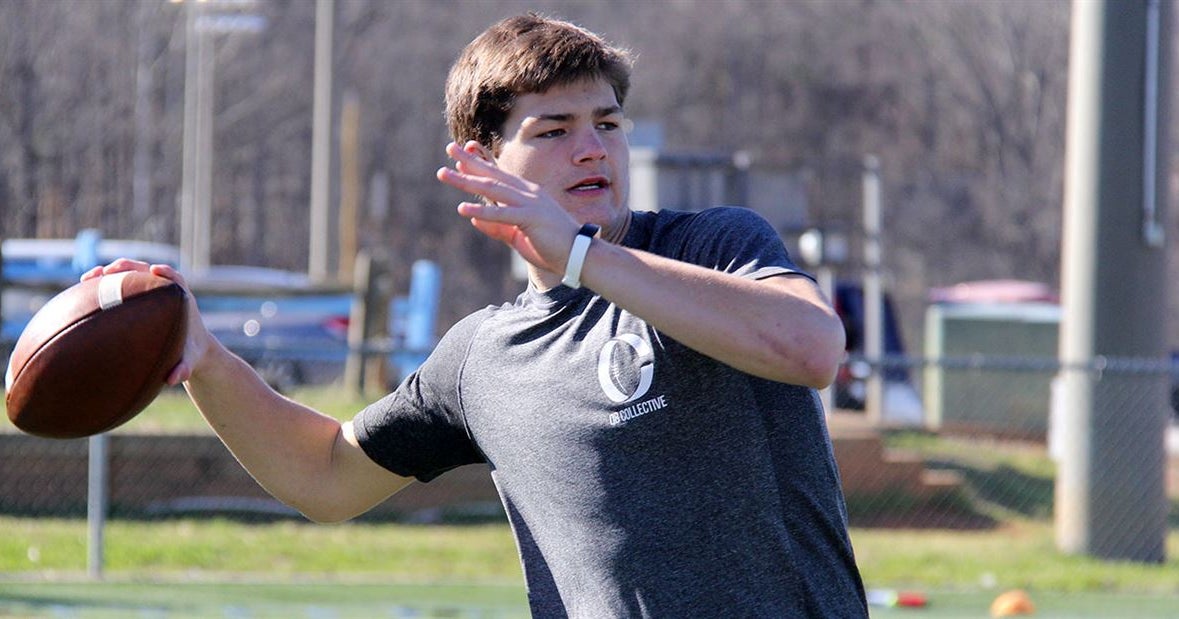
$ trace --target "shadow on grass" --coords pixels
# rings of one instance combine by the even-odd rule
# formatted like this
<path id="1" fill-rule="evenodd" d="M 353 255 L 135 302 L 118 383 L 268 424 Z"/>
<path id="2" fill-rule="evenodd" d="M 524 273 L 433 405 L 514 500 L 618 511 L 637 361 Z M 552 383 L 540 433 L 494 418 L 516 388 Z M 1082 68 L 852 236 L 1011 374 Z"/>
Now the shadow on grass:
<path id="1" fill-rule="evenodd" d="M 962 484 L 925 497 L 901 491 L 891 491 L 848 498 L 849 515 L 853 525 L 872 527 L 940 528 L 957 529 L 986 529 L 996 527 L 1002 519 L 1016 515 L 1031 519 L 1051 519 L 1054 498 L 1054 482 L 1052 478 L 1029 474 L 1003 462 L 975 462 L 965 459 L 929 454 L 924 457 L 926 470 L 952 472 Z"/>
<path id="2" fill-rule="evenodd" d="M 1007 464 L 998 464 L 992 468 L 985 468 L 947 459 L 928 459 L 927 464 L 932 468 L 954 471 L 961 476 L 979 508 L 989 512 L 996 508 L 1005 513 L 1017 514 L 1030 519 L 1041 520 L 1052 520 L 1055 497 L 1055 481 L 1053 477 L 1027 474 Z M 1169 529 L 1179 529 L 1179 498 L 1168 501 L 1169 509 L 1167 522 Z"/>
<path id="3" fill-rule="evenodd" d="M 1051 519 L 1054 497 L 1054 480 L 1049 477 L 1030 475 L 1007 464 L 999 464 L 991 468 L 982 468 L 957 461 L 941 459 L 930 459 L 927 464 L 932 468 L 954 471 L 962 477 L 974 500 L 981 503 L 980 508 L 996 507 L 1006 512 L 1018 514 L 1031 519 Z"/>
<path id="4" fill-rule="evenodd" d="M 903 489 L 889 490 L 873 493 L 859 493 L 846 497 L 850 524 L 854 527 L 876 528 L 979 530 L 991 529 L 999 525 L 998 521 L 977 507 L 965 487 L 949 488 L 924 496 Z"/>
<path id="5" fill-rule="evenodd" d="M 77 617 L 81 611 L 100 611 L 109 615 L 113 613 L 118 616 L 142 616 L 155 611 L 151 616 L 156 616 L 160 613 L 165 613 L 169 608 L 159 604 L 138 604 L 125 601 L 78 597 L 69 597 L 48 595 L 4 593 L 0 593 L 0 617 L 26 617 Z M 21 614 L 6 615 L 7 612 L 20 612 Z M 24 613 L 35 613 L 28 616 Z"/>

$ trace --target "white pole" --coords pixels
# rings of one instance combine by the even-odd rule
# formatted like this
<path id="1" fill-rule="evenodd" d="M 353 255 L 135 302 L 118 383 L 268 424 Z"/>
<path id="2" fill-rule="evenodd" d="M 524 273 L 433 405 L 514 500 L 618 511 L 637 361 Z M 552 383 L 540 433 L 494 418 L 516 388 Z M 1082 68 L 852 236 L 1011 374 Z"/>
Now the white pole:
<path id="1" fill-rule="evenodd" d="M 197 271 L 205 270 L 210 266 L 211 236 L 213 134 L 214 116 L 213 112 L 214 96 L 214 44 L 211 33 L 198 27 L 197 31 L 198 49 L 197 107 L 195 165 L 193 193 L 194 209 L 193 232 L 193 259 L 190 267 Z"/>
<path id="2" fill-rule="evenodd" d="M 194 234 L 195 216 L 195 197 L 197 146 L 196 142 L 199 59 L 197 52 L 198 47 L 196 23 L 197 5 L 187 4 L 185 8 L 186 15 L 183 138 L 182 182 L 180 198 L 180 210 L 179 225 L 180 231 L 181 269 L 187 271 L 192 268 L 195 256 Z"/>
<path id="3" fill-rule="evenodd" d="M 334 0 L 317 0 L 316 15 L 314 62 L 311 188 L 309 255 L 309 275 L 316 281 L 326 280 L 329 273 L 330 245 L 330 161 L 332 54 L 332 40 Z"/>
<path id="4" fill-rule="evenodd" d="M 881 278 L 881 211 L 879 161 L 875 156 L 869 155 L 864 158 L 863 187 L 864 259 L 865 267 L 863 279 L 864 311 L 864 338 L 863 349 L 865 357 L 872 368 L 866 383 L 865 412 L 867 418 L 873 425 L 879 425 L 883 420 L 883 400 L 884 388 L 882 360 L 884 351 L 883 338 L 883 294 Z"/>
<path id="5" fill-rule="evenodd" d="M 88 532 L 88 553 L 87 558 L 88 574 L 91 579 L 100 580 L 103 575 L 104 551 L 104 531 L 108 505 L 109 472 L 108 449 L 109 439 L 106 433 L 92 436 L 88 439 L 89 452 L 87 510 Z"/>

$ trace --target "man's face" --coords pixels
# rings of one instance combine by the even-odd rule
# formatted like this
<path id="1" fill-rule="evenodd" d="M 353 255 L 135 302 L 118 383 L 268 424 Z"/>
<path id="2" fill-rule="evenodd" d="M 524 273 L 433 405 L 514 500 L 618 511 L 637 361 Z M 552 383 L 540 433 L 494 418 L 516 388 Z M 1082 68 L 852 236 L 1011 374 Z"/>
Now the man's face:
<path id="1" fill-rule="evenodd" d="M 539 185 L 578 221 L 597 223 L 609 231 L 624 224 L 628 210 L 627 205 L 629 150 L 623 125 L 625 119 L 612 88 L 605 80 L 582 80 L 568 85 L 554 87 L 543 93 L 531 93 L 519 97 L 503 128 L 503 140 L 495 158 L 498 167 Z"/>

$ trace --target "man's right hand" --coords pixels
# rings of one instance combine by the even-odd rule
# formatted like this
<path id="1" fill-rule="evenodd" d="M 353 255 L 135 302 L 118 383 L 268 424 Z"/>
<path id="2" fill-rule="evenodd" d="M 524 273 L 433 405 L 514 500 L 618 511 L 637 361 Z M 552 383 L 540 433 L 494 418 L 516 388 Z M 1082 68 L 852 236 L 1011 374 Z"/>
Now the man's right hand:
<path id="1" fill-rule="evenodd" d="M 84 280 L 125 271 L 149 272 L 157 276 L 166 278 L 179 284 L 187 293 L 188 301 L 188 312 L 187 337 L 181 361 L 172 370 L 166 379 L 167 384 L 176 385 L 188 380 L 199 366 L 206 354 L 213 336 L 209 333 L 202 320 L 193 294 L 181 274 L 171 266 L 163 264 L 149 264 L 145 262 L 121 258 L 103 266 L 97 266 L 82 275 L 80 280 Z"/>
<path id="2" fill-rule="evenodd" d="M 411 482 L 380 467 L 361 449 L 350 421 L 343 423 L 276 393 L 244 361 L 219 344 L 204 326 L 194 298 L 180 273 L 170 266 L 120 259 L 105 266 L 96 267 L 83 275 L 83 280 L 124 271 L 146 271 L 179 283 L 189 294 L 188 336 L 183 357 L 167 378 L 169 384 L 183 383 L 190 397 L 208 423 L 243 466 L 270 494 L 316 521 L 337 522 L 362 513 Z"/>

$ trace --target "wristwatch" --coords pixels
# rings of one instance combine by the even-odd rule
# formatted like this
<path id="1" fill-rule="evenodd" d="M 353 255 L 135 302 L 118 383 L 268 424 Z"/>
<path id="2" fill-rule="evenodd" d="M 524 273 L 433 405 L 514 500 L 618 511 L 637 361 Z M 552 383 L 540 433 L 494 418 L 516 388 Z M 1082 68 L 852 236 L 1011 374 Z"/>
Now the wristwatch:
<path id="1" fill-rule="evenodd" d="M 586 256 L 592 240 L 600 230 L 600 226 L 590 223 L 586 223 L 581 226 L 575 237 L 567 262 L 565 273 L 560 283 L 575 289 L 580 288 L 580 277 Z"/>

